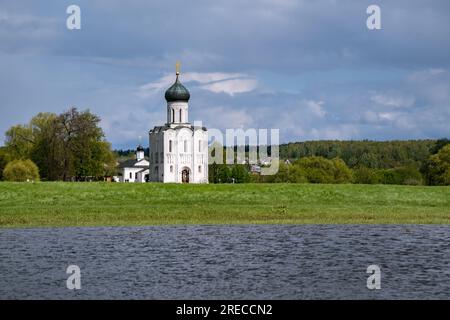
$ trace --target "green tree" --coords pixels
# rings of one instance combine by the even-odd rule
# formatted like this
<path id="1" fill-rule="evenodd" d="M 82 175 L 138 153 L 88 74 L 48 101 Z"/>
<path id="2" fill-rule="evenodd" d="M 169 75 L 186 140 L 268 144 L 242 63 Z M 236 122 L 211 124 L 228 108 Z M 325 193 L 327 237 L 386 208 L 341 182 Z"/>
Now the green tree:
<path id="1" fill-rule="evenodd" d="M 218 166 L 215 161 L 210 165 L 209 166 L 208 174 L 209 176 L 209 182 L 212 183 L 218 183 Z"/>
<path id="2" fill-rule="evenodd" d="M 13 159 L 20 159 L 31 158 L 38 166 L 43 180 L 83 180 L 87 178 L 99 178 L 115 172 L 116 160 L 109 143 L 104 138 L 104 134 L 99 125 L 100 121 L 99 117 L 87 111 L 79 112 L 75 107 L 59 115 L 48 113 L 40 113 L 31 120 L 29 124 L 22 126 L 13 126 L 6 134 L 6 147 Z"/>
<path id="3" fill-rule="evenodd" d="M 440 138 L 442 139 L 438 139 L 435 144 L 430 150 L 431 155 L 432 154 L 435 154 L 439 152 L 442 148 L 449 144 L 450 144 L 450 139 L 446 138 Z"/>
<path id="4" fill-rule="evenodd" d="M 429 184 L 434 185 L 450 185 L 450 143 L 441 148 L 437 154 L 431 156 L 428 163 L 427 174 L 427 180 Z"/>
<path id="5" fill-rule="evenodd" d="M 0 147 L 0 180 L 4 179 L 3 178 L 3 171 L 5 167 L 9 161 L 7 151 L 6 153 L 6 148 L 2 147 Z"/>
<path id="6" fill-rule="evenodd" d="M 228 183 L 230 180 L 231 173 L 230 170 L 227 165 L 223 164 L 219 165 L 218 164 L 218 169 L 217 178 L 219 183 Z"/>
<path id="7" fill-rule="evenodd" d="M 249 173 L 245 166 L 246 165 L 239 165 L 235 164 L 237 165 L 233 165 L 231 172 L 231 179 L 234 179 L 234 182 L 237 183 L 245 183 L 250 181 L 250 178 Z"/>
<path id="8" fill-rule="evenodd" d="M 60 159 L 61 155 L 64 151 L 56 125 L 57 115 L 52 113 L 40 113 L 33 118 L 30 122 L 34 138 L 34 144 L 31 155 L 31 159 L 37 164 L 40 170 L 40 175 L 43 180 L 56 180 L 60 179 L 62 168 Z"/>
<path id="9" fill-rule="evenodd" d="M 381 179 L 376 169 L 372 169 L 365 167 L 359 167 L 354 170 L 354 182 L 360 184 L 377 184 L 381 183 Z"/>
<path id="10" fill-rule="evenodd" d="M 351 169 L 349 169 L 343 160 L 338 158 L 335 158 L 331 160 L 333 162 L 334 168 L 334 179 L 333 183 L 351 183 L 353 180 L 353 173 Z"/>
<path id="11" fill-rule="evenodd" d="M 352 182 L 352 172 L 345 164 L 341 159 L 336 158 L 332 160 L 326 159 L 322 157 L 312 156 L 314 157 L 306 157 L 294 162 L 294 165 L 300 167 L 304 173 L 308 181 L 312 183 L 348 183 Z"/>
<path id="12" fill-rule="evenodd" d="M 5 137 L 5 145 L 8 153 L 13 160 L 18 159 L 25 159 L 30 158 L 32 149 L 34 145 L 35 141 L 33 133 L 30 125 L 17 125 L 12 127 L 6 132 Z"/>
<path id="13" fill-rule="evenodd" d="M 18 182 L 33 181 L 39 181 L 39 170 L 35 163 L 28 159 L 26 160 L 14 160 L 8 163 L 5 168 L 3 172 L 3 176 L 6 181 L 14 181 Z"/>
<path id="14" fill-rule="evenodd" d="M 276 174 L 272 176 L 268 176 L 265 181 L 267 182 L 286 183 L 304 183 L 308 182 L 304 169 L 297 165 L 288 165 L 280 161 L 279 165 L 279 169 Z"/>

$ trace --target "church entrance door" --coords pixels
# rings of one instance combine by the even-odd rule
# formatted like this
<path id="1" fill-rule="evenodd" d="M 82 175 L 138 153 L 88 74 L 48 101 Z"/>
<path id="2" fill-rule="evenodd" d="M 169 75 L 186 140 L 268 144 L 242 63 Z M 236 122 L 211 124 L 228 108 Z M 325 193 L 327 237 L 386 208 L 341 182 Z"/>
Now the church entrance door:
<path id="1" fill-rule="evenodd" d="M 183 170 L 182 171 L 182 183 L 189 183 L 189 169 L 185 169 Z"/>

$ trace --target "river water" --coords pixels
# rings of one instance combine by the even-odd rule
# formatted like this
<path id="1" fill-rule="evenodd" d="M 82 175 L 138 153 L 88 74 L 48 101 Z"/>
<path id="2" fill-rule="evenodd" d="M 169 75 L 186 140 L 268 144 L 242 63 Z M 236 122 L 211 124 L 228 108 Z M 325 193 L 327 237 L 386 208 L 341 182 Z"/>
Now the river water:
<path id="1" fill-rule="evenodd" d="M 24 229 L 0 229 L 0 299 L 450 299 L 450 226 L 414 225 L 245 225 L 241 226 L 191 226 Z M 66 286 L 68 265 L 78 265 L 81 271 L 81 290 L 69 290 Z M 381 290 L 367 289 L 368 265 L 379 265 L 381 272 Z"/>

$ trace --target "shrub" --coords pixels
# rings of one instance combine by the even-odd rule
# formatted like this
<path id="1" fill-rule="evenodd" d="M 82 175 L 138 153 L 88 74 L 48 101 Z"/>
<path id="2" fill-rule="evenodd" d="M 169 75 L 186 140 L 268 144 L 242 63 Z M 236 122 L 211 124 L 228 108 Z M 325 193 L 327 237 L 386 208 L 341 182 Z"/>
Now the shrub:
<path id="1" fill-rule="evenodd" d="M 381 183 L 385 184 L 406 185 L 404 184 L 411 185 L 422 185 L 422 176 L 420 172 L 416 167 L 412 166 L 407 166 L 405 167 L 400 167 L 391 169 L 383 170 L 379 170 L 381 178 Z"/>
<path id="2" fill-rule="evenodd" d="M 377 184 L 381 183 L 380 174 L 378 174 L 377 170 L 368 168 L 366 167 L 358 167 L 355 171 L 354 176 L 355 180 L 355 183 L 362 184 Z"/>
<path id="3" fill-rule="evenodd" d="M 307 183 L 308 181 L 306 177 L 305 173 L 303 169 L 296 165 L 287 165 L 280 161 L 278 171 L 275 175 L 265 176 L 261 176 L 264 182 L 287 183 Z"/>
<path id="4" fill-rule="evenodd" d="M 26 181 L 39 181 L 39 170 L 35 163 L 30 160 L 15 160 L 8 163 L 5 168 L 3 172 L 3 176 L 4 180 L 9 181 L 25 182 Z"/>
<path id="5" fill-rule="evenodd" d="M 250 181 L 250 177 L 248 172 L 244 165 L 235 165 L 232 167 L 231 174 L 231 178 L 235 180 L 233 181 L 236 183 L 245 183 Z"/>
<path id="6" fill-rule="evenodd" d="M 308 181 L 312 183 L 348 183 L 352 182 L 353 178 L 352 172 L 342 160 L 338 158 L 335 158 L 331 160 L 320 157 L 312 156 L 314 157 L 308 157 L 302 158 L 294 163 L 294 165 L 299 167 L 299 172 L 302 172 Z"/>

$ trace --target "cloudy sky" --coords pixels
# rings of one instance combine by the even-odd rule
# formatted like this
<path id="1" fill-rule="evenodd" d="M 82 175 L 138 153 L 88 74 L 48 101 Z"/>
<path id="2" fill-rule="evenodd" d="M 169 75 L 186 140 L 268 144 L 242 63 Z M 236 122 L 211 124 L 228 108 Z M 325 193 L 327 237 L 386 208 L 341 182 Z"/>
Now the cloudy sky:
<path id="1" fill-rule="evenodd" d="M 130 0 L 12 1 L 0 0 L 0 133 L 15 124 L 24 123 L 40 111 L 61 112 L 73 106 L 99 114 L 108 140 L 117 148 L 134 148 L 142 135 L 145 144 L 148 129 L 166 122 L 164 91 L 174 80 L 175 61 L 181 60 L 182 81 L 191 92 L 190 120 L 201 120 L 208 128 L 279 128 L 282 142 L 324 139 L 412 139 L 450 137 L 450 2 L 446 0 L 215 0 Z M 381 6 L 382 30 L 369 31 L 366 26 L 366 9 L 371 3 Z M 81 7 L 81 30 L 67 30 L 66 25 L 66 7 L 75 3 Z"/>

